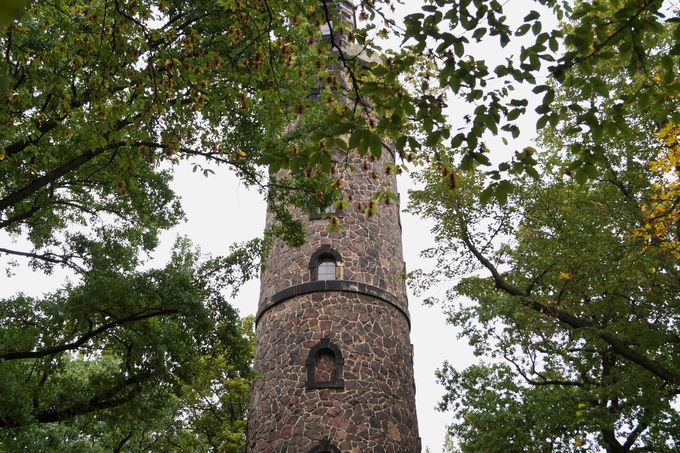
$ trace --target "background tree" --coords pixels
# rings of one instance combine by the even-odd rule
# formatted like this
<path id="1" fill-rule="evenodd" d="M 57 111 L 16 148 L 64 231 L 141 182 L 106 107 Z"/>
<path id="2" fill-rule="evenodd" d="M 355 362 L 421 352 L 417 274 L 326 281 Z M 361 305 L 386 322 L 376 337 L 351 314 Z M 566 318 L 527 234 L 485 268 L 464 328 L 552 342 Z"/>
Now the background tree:
<path id="1" fill-rule="evenodd" d="M 564 79 L 570 83 L 555 84 L 551 112 L 557 112 L 557 123 L 543 130 L 540 152 L 531 147 L 522 151 L 523 159 L 531 159 L 541 177 L 535 178 L 519 169 L 508 170 L 515 191 L 508 197 L 489 197 L 489 175 L 480 165 L 468 170 L 459 153 L 443 152 L 423 174 L 425 189 L 413 193 L 412 210 L 434 220 L 438 247 L 425 253 L 437 260 L 436 271 L 420 277 L 425 288 L 442 279 L 458 281 L 446 294 L 449 321 L 458 327 L 484 361 L 459 372 L 447 363 L 438 374 L 447 392 L 440 408 L 453 410 L 456 420 L 450 428 L 463 451 L 560 451 L 564 450 L 609 451 L 673 451 L 680 443 L 677 396 L 680 391 L 680 337 L 676 321 L 680 308 L 680 263 L 675 252 L 678 225 L 671 220 L 677 215 L 677 168 L 673 165 L 678 132 L 672 114 L 662 106 L 674 100 L 659 95 L 657 103 L 627 102 L 649 89 L 649 77 L 660 77 L 676 43 L 677 25 L 669 21 L 659 33 L 648 35 L 637 44 L 646 54 L 644 71 L 628 71 L 625 55 L 570 68 Z M 581 122 L 589 110 L 598 124 L 621 123 L 614 128 L 584 128 Z M 586 158 L 576 164 L 573 153 L 576 149 Z M 463 297 L 455 306 L 450 300 Z M 593 89 L 595 82 L 606 88 Z"/>
<path id="2" fill-rule="evenodd" d="M 317 2 L 149 1 L 31 1 L 21 17 L 2 27 L 0 72 L 5 83 L 0 88 L 0 230 L 3 239 L 0 254 L 47 273 L 60 266 L 72 270 L 72 282 L 42 298 L 16 294 L 0 302 L 0 374 L 3 378 L 0 417 L 0 443 L 9 450 L 71 451 L 172 449 L 242 451 L 252 351 L 251 335 L 229 303 L 230 296 L 256 271 L 265 243 L 258 240 L 236 247 L 229 256 L 202 260 L 186 241 L 181 241 L 167 266 L 149 270 L 145 260 L 157 245 L 159 232 L 177 224 L 183 217 L 178 195 L 171 189 L 172 174 L 182 163 L 206 174 L 231 170 L 246 183 L 268 191 L 270 200 L 282 221 L 272 232 L 294 243 L 300 236 L 284 207 L 290 202 L 305 207 L 324 203 L 329 177 L 311 167 L 330 168 L 330 148 L 320 150 L 313 132 L 325 127 L 324 117 L 338 109 L 341 93 L 333 87 L 335 77 L 318 73 L 333 58 L 328 45 L 322 42 L 320 28 L 335 11 L 321 12 Z M 290 179 L 269 178 L 267 166 L 290 166 L 291 159 L 296 165 Z M 327 102 L 311 99 L 315 91 Z"/>
<path id="3" fill-rule="evenodd" d="M 112 269 L 106 265 L 95 267 L 82 276 L 82 281 L 40 298 L 31 298 L 21 295 L 2 301 L 2 368 L 3 405 L 0 413 L 1 441 L 7 448 L 49 451 L 67 450 L 108 451 L 123 447 L 144 450 L 174 443 L 200 450 L 214 441 L 207 430 L 197 427 L 201 418 L 213 416 L 213 424 L 224 432 L 219 442 L 228 444 L 227 433 L 234 430 L 231 448 L 223 447 L 220 451 L 238 451 L 244 440 L 242 424 L 247 405 L 242 402 L 251 375 L 252 342 L 246 336 L 253 325 L 242 327 L 237 314 L 223 294 L 225 289 L 237 289 L 253 270 L 252 257 L 258 255 L 257 249 L 237 250 L 231 256 L 201 262 L 186 240 L 177 244 L 171 261 L 165 268 L 146 271 Z M 208 409 L 225 411 L 227 416 L 205 413 Z M 203 407 L 205 401 L 212 401 L 212 407 Z"/>
<path id="4" fill-rule="evenodd" d="M 427 0 L 420 12 L 406 16 L 403 25 L 392 20 L 389 11 L 392 2 L 362 2 L 362 17 L 380 19 L 366 31 L 356 32 L 358 44 L 375 46 L 370 30 L 383 37 L 396 36 L 404 39 L 399 51 L 387 50 L 385 58 L 375 61 L 368 75 L 352 79 L 359 98 L 373 101 L 360 103 L 365 122 L 357 124 L 357 111 L 347 112 L 337 120 L 345 123 L 350 136 L 347 148 L 379 152 L 380 141 L 389 138 L 406 161 L 424 164 L 430 160 L 438 147 L 457 150 L 464 170 L 477 166 L 486 167 L 487 180 L 485 197 L 496 196 L 502 201 L 513 188 L 513 174 L 525 172 L 536 178 L 535 162 L 530 153 L 518 152 L 508 157 L 491 137 L 499 136 L 507 145 L 522 133 L 525 114 L 532 109 L 540 115 L 536 127 L 556 126 L 565 115 L 573 115 L 574 128 L 564 132 L 574 138 L 565 156 L 580 181 L 592 177 L 599 160 L 607 157 L 608 149 L 597 145 L 604 134 L 612 135 L 625 131 L 625 124 L 617 114 L 599 116 L 598 105 L 555 104 L 556 89 L 562 88 L 579 92 L 585 100 L 593 93 L 607 98 L 610 87 L 603 76 L 575 77 L 577 71 L 592 72 L 593 68 L 614 58 L 621 59 L 620 70 L 638 82 L 636 92 L 628 92 L 617 100 L 621 103 L 640 103 L 660 123 L 671 117 L 679 124 L 680 117 L 674 100 L 680 91 L 676 70 L 680 50 L 677 28 L 673 28 L 674 41 L 664 48 L 652 49 L 644 43 L 678 21 L 672 14 L 673 3 L 660 0 L 629 0 L 613 2 L 538 0 L 510 6 L 497 0 Z M 521 90 L 531 90 L 543 97 L 539 103 L 532 105 Z M 446 109 L 453 99 L 473 105 L 472 109 Z M 578 138 L 586 138 L 590 145 L 585 150 Z M 504 156 L 491 165 L 491 154 Z M 557 28 L 552 25 L 562 20 L 569 26 Z"/>

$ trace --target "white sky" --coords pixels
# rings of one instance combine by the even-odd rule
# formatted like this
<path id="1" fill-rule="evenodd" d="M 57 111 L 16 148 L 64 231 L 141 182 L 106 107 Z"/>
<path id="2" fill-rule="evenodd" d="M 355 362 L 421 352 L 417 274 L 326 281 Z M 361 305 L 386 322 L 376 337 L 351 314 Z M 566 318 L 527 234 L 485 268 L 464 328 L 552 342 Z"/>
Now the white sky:
<path id="1" fill-rule="evenodd" d="M 157 255 L 159 265 L 165 262 L 176 235 L 186 235 L 206 253 L 216 255 L 228 253 L 230 245 L 260 236 L 263 230 L 266 207 L 261 195 L 244 187 L 233 175 L 222 170 L 207 178 L 192 172 L 187 164 L 177 171 L 173 187 L 182 198 L 188 221 L 163 235 Z M 417 408 L 420 434 L 423 448 L 430 447 L 433 453 L 441 451 L 447 425 L 453 417 L 434 410 L 444 391 L 435 382 L 434 371 L 446 360 L 461 370 L 476 360 L 466 342 L 456 338 L 456 330 L 446 324 L 440 307 L 427 307 L 410 292 L 409 296 L 412 325 L 411 337 L 415 354 L 414 364 L 417 393 Z M 408 270 L 427 267 L 428 263 L 419 257 L 419 251 L 433 245 L 429 232 L 430 226 L 420 218 L 402 212 L 404 255 Z M 37 295 L 60 286 L 67 274 L 61 271 L 47 277 L 21 268 L 13 278 L 0 276 L 0 298 L 22 291 L 28 294 Z M 244 286 L 234 303 L 242 315 L 254 314 L 257 307 L 259 282 L 251 281 Z M 536 118 L 532 116 L 526 119 L 520 140 L 502 148 L 497 156 L 504 157 L 530 143 Z M 450 99 L 449 111 L 454 124 L 475 107 Z M 477 48 L 481 55 L 493 55 L 495 64 L 503 62 L 504 55 L 499 52 L 500 47 L 494 42 Z M 535 5 L 529 0 L 515 1 L 513 10 L 507 12 L 521 18 Z M 403 209 L 407 206 L 408 189 L 414 185 L 408 176 L 402 176 L 399 181 Z M 401 16 L 417 9 L 420 1 L 409 1 L 408 6 L 398 6 L 397 16 Z M 0 246 L 11 243 L 6 235 L 0 233 Z M 0 267 L 7 262 L 0 256 Z M 390 45 L 397 47 L 399 42 L 391 41 Z M 500 140 L 490 142 L 499 146 Z M 527 91 L 524 97 L 532 97 Z"/>

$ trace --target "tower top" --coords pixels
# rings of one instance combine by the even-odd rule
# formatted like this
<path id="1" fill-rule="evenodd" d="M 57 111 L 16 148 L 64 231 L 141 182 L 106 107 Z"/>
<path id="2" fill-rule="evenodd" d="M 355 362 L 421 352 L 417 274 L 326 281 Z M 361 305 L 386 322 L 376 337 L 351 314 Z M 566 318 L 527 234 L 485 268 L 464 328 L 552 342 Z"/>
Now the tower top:
<path id="1" fill-rule="evenodd" d="M 346 56 L 357 58 L 360 63 L 366 65 L 370 63 L 379 61 L 379 56 L 376 54 L 371 54 L 362 46 L 358 45 L 352 41 L 347 39 L 347 29 L 354 30 L 357 28 L 356 12 L 356 7 L 353 0 L 336 0 L 328 1 L 322 0 L 322 8 L 329 13 L 330 19 L 334 19 L 322 26 L 321 31 L 324 40 L 329 42 L 332 38 L 335 45 L 344 52 Z"/>

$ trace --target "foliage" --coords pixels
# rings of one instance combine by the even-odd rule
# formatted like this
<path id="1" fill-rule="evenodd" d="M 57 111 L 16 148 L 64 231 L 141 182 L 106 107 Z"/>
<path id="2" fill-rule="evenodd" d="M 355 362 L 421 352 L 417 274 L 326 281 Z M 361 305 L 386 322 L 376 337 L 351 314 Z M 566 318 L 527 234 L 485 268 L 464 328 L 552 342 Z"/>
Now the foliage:
<path id="1" fill-rule="evenodd" d="M 564 392 L 574 392 L 570 389 L 560 392 L 551 387 L 544 386 L 532 389 L 515 382 L 514 372 L 508 365 L 474 365 L 459 373 L 447 363 L 437 374 L 448 392 L 441 407 L 454 409 L 462 418 L 451 426 L 451 432 L 455 432 L 463 451 L 513 452 L 528 451 L 574 451 L 579 428 L 574 422 L 575 415 L 578 410 L 578 398 L 566 398 Z M 555 413 L 550 419 L 544 416 L 547 407 Z"/>
<path id="2" fill-rule="evenodd" d="M 307 141 L 308 131 L 317 128 L 327 105 L 308 99 L 308 95 L 318 84 L 318 75 L 308 68 L 325 66 L 328 56 L 312 44 L 321 40 L 314 8 L 309 14 L 305 2 L 293 7 L 284 2 L 259 2 L 243 5 L 237 2 L 129 1 L 118 0 L 89 2 L 36 2 L 22 19 L 12 23 L 0 39 L 3 56 L 2 69 L 11 85 L 1 94 L 4 100 L 0 114 L 0 174 L 4 184 L 0 190 L 0 228 L 10 233 L 25 235 L 37 250 L 31 252 L 3 249 L 4 253 L 33 258 L 33 265 L 47 267 L 56 264 L 88 267 L 88 232 L 131 247 L 154 248 L 156 232 L 176 223 L 183 214 L 168 184 L 175 164 L 185 160 L 207 175 L 216 171 L 206 162 L 233 169 L 246 183 L 265 185 L 264 165 L 276 165 Z M 327 152 L 305 155 L 303 169 L 329 158 Z M 293 132 L 288 126 L 298 118 L 299 112 L 306 112 Z"/>
<path id="3" fill-rule="evenodd" d="M 205 161 L 229 167 L 250 184 L 266 184 L 263 169 L 289 169 L 296 180 L 271 181 L 272 200 L 284 205 L 277 193 L 292 188 L 309 195 L 306 203 L 324 204 L 332 196 L 332 149 L 337 148 L 379 155 L 389 139 L 406 161 L 427 163 L 443 145 L 460 154 L 463 169 L 490 165 L 486 140 L 491 133 L 514 139 L 520 132 L 517 123 L 529 107 L 526 99 L 513 99 L 513 89 L 528 84 L 544 96 L 538 125 L 555 124 L 568 113 L 575 119 L 569 135 L 591 137 L 587 150 L 578 140 L 568 145 L 571 169 L 580 180 L 595 176 L 594 168 L 607 152 L 597 138 L 626 128 L 619 114 L 598 115 L 600 101 L 612 98 L 613 107 L 635 101 L 653 107 L 653 117 L 658 120 L 677 114 L 673 100 L 680 86 L 673 74 L 678 41 L 653 48 L 645 44 L 668 25 L 661 1 L 633 0 L 598 4 L 537 0 L 517 28 L 498 1 L 427 2 L 420 13 L 408 16 L 402 30 L 384 13 L 390 2 L 360 2 L 360 18 L 385 18 L 384 25 L 371 24 L 352 32 L 346 23 L 334 21 L 330 2 L 296 1 L 221 2 L 169 0 L 34 3 L 24 18 L 11 23 L 0 40 L 4 56 L 1 69 L 10 82 L 0 114 L 0 122 L 9 126 L 0 131 L 0 175 L 5 183 L 0 194 L 0 228 L 15 234 L 25 234 L 35 248 L 32 252 L 3 248 L 4 253 L 31 258 L 33 265 L 48 268 L 55 264 L 87 267 L 90 230 L 111 241 L 151 250 L 157 229 L 167 228 L 182 216 L 168 184 L 174 164 L 185 159 L 206 175 L 214 171 Z M 531 152 L 525 151 L 489 170 L 485 198 L 494 194 L 502 201 L 512 188 L 511 175 L 524 172 L 537 177 Z M 621 55 L 625 77 L 636 82 L 637 90 L 610 97 L 611 81 L 604 77 L 578 77 L 614 54 Z M 457 134 L 453 134 L 444 111 L 447 92 L 477 105 Z M 506 63 L 491 69 L 485 58 L 474 57 L 475 43 L 490 40 L 509 50 Z M 379 60 L 372 54 L 380 50 L 375 37 L 399 35 L 408 46 Z M 554 82 L 593 102 L 556 105 Z M 571 25 L 552 31 L 542 24 L 553 15 Z M 321 39 L 320 25 L 329 28 L 330 46 Z M 326 70 L 338 58 L 342 71 Z"/>
<path id="4" fill-rule="evenodd" d="M 677 27 L 668 46 L 652 48 L 646 44 L 678 20 L 668 16 L 670 7 L 660 0 L 583 1 L 537 0 L 516 5 L 493 0 L 427 0 L 419 12 L 406 16 L 403 26 L 390 18 L 389 9 L 393 2 L 361 2 L 361 17 L 374 19 L 374 23 L 351 34 L 359 47 L 368 49 L 368 53 L 382 51 L 375 38 L 395 36 L 402 39 L 402 47 L 397 51 L 386 49 L 384 58 L 371 60 L 367 74 L 357 70 L 363 63 L 356 55 L 337 46 L 343 65 L 355 75 L 351 79 L 358 105 L 353 109 L 338 112 L 328 135 L 347 134 L 348 140 L 338 144 L 344 149 L 379 155 L 385 143 L 392 141 L 404 162 L 427 164 L 440 148 L 454 150 L 460 157 L 463 170 L 485 166 L 488 179 L 485 195 L 503 200 L 512 189 L 513 174 L 525 172 L 533 177 L 539 177 L 531 153 L 519 151 L 493 165 L 489 156 L 503 152 L 492 138 L 498 135 L 506 145 L 521 135 L 526 114 L 533 110 L 539 115 L 537 127 L 554 126 L 566 115 L 573 114 L 574 123 L 568 134 L 572 137 L 587 138 L 590 144 L 587 148 L 577 141 L 569 145 L 567 159 L 579 180 L 596 177 L 594 169 L 609 155 L 608 148 L 597 145 L 604 134 L 612 135 L 627 129 L 619 114 L 600 116 L 599 102 L 607 98 L 619 104 L 637 103 L 651 110 L 651 117 L 662 122 L 671 115 L 677 123 L 680 119 L 674 100 L 680 91 L 680 81 L 676 78 L 677 60 L 680 49 Z M 637 90 L 611 98 L 612 82 L 603 76 L 579 77 L 579 71 L 587 72 L 615 57 L 622 59 L 621 74 L 636 84 Z M 596 101 L 591 103 L 578 102 L 555 104 L 556 90 L 561 88 L 577 92 L 578 99 Z M 531 90 L 543 98 L 537 103 L 516 92 L 520 90 Z M 466 102 L 472 108 L 448 109 L 450 102 Z M 551 26 L 558 21 L 569 23 L 564 27 Z"/>
<path id="5" fill-rule="evenodd" d="M 252 259 L 258 256 L 258 243 L 236 251 L 229 257 L 201 261 L 185 239 L 177 244 L 171 262 L 163 269 L 121 271 L 104 266 L 91 269 L 77 285 L 71 284 L 52 294 L 39 298 L 31 298 L 21 295 L 2 301 L 1 359 L 2 388 L 1 443 L 11 450 L 23 448 L 42 451 L 87 450 L 109 451 L 129 442 L 142 451 L 163 443 L 186 442 L 199 446 L 213 441 L 210 429 L 231 432 L 231 446 L 226 445 L 219 451 L 238 451 L 244 440 L 243 418 L 245 414 L 252 353 L 252 322 L 242 327 L 237 315 L 223 294 L 225 289 L 236 288 L 256 269 Z"/>
<path id="6" fill-rule="evenodd" d="M 525 186 L 509 199 L 505 207 L 478 204 L 482 185 L 461 178 L 456 193 L 437 175 L 431 176 L 425 189 L 414 195 L 414 209 L 437 222 L 436 233 L 439 246 L 427 253 L 438 260 L 439 272 L 427 277 L 427 284 L 457 276 L 476 264 L 490 272 L 492 277 L 466 277 L 446 294 L 449 299 L 464 297 L 468 300 L 450 308 L 448 321 L 460 328 L 478 354 L 507 361 L 511 366 L 478 366 L 459 373 L 446 366 L 439 377 L 450 393 L 442 407 L 453 409 L 464 420 L 451 430 L 470 451 L 487 451 L 499 438 L 510 442 L 498 451 L 519 451 L 530 444 L 543 452 L 537 439 L 546 439 L 545 448 L 576 449 L 578 434 L 586 438 L 616 451 L 615 444 L 629 449 L 642 445 L 663 451 L 679 443 L 678 414 L 671 404 L 680 392 L 677 319 L 680 308 L 680 265 L 663 243 L 651 244 L 634 232 L 644 223 L 639 206 L 627 198 L 639 198 L 649 187 L 650 172 L 641 165 L 621 183 L 630 191 L 628 196 L 617 186 L 620 179 L 581 185 L 562 180 L 559 173 L 547 173 L 545 183 L 524 181 Z M 529 426 L 511 421 L 518 412 L 530 420 Z M 496 424 L 501 417 L 510 417 L 508 424 Z M 500 403 L 511 390 L 510 403 Z"/>
<path id="7" fill-rule="evenodd" d="M 558 119 L 543 131 L 540 143 L 545 152 L 529 147 L 523 151 L 541 175 L 540 179 L 522 170 L 509 170 L 508 183 L 516 187 L 502 196 L 488 197 L 489 173 L 480 165 L 467 166 L 455 151 L 441 153 L 422 174 L 424 188 L 413 193 L 411 210 L 434 220 L 437 247 L 424 253 L 437 261 L 436 271 L 418 276 L 424 289 L 440 281 L 455 282 L 445 296 L 449 320 L 485 360 L 462 371 L 445 364 L 438 377 L 448 392 L 440 408 L 452 410 L 456 417 L 450 431 L 464 451 L 674 451 L 680 444 L 680 415 L 676 407 L 680 390 L 680 333 L 677 321 L 680 314 L 680 262 L 674 248 L 677 243 L 677 168 L 673 165 L 678 134 L 672 111 L 642 102 L 622 102 L 645 90 L 653 74 L 663 74 L 667 53 L 674 44 L 678 26 L 668 21 L 660 32 L 637 42 L 646 56 L 643 75 L 631 74 L 625 69 L 630 63 L 625 54 L 569 69 L 573 84 L 555 84 L 552 111 Z M 574 105 L 591 106 L 599 124 L 622 123 L 593 135 L 593 129 L 581 129 L 582 111 Z M 601 80 L 608 88 L 606 94 L 582 89 L 592 80 Z M 592 156 L 575 166 L 573 151 Z M 600 7 L 609 6 L 613 12 L 622 2 L 599 2 Z M 568 33 L 574 22 L 564 25 Z M 661 105 L 673 99 L 662 98 Z"/>
<path id="8" fill-rule="evenodd" d="M 271 232 L 292 243 L 300 242 L 300 229 L 285 208 L 290 202 L 308 209 L 324 202 L 330 176 L 314 167 L 329 170 L 332 141 L 324 149 L 313 135 L 340 106 L 336 76 L 319 73 L 333 58 L 319 28 L 335 14 L 333 10 L 321 12 L 316 2 L 143 0 L 49 1 L 30 1 L 22 15 L 1 27 L 0 142 L 0 212 L 1 254 L 48 273 L 58 266 L 71 269 L 73 281 L 52 294 L 34 298 L 19 293 L 2 301 L 0 328 L 3 388 L 0 423 L 3 446 L 10 449 L 75 451 L 79 450 L 166 449 L 241 451 L 253 346 L 224 292 L 236 292 L 242 282 L 253 275 L 265 246 L 258 240 L 241 246 L 228 256 L 201 261 L 186 243 L 180 243 L 173 259 L 165 268 L 142 270 L 147 256 L 157 246 L 158 234 L 184 219 L 178 195 L 171 188 L 173 172 L 182 164 L 205 174 L 234 172 L 242 181 L 266 191 L 280 221 Z M 290 167 L 292 172 L 276 178 L 268 173 Z M 309 95 L 315 91 L 328 102 L 318 102 Z"/>
<path id="9" fill-rule="evenodd" d="M 651 244 L 662 247 L 680 261 L 680 194 L 680 126 L 670 120 L 655 136 L 662 145 L 657 159 L 650 161 L 649 166 L 657 176 L 651 187 L 651 192 L 641 205 L 641 209 L 644 220 L 644 225 L 634 231 L 634 234 L 641 236 Z"/>
<path id="10" fill-rule="evenodd" d="M 671 334 L 674 300 L 661 296 L 672 290 L 676 268 L 666 260 L 675 247 L 676 189 L 660 150 L 653 158 L 634 131 L 656 132 L 674 150 L 666 125 L 680 123 L 676 109 L 678 37 L 677 19 L 666 19 L 661 0 L 614 0 L 602 3 L 537 0 L 516 25 L 497 0 L 430 1 L 401 28 L 387 16 L 392 1 L 359 2 L 360 18 L 374 21 L 355 31 L 338 19 L 330 1 L 141 0 L 30 1 L 24 14 L 1 28 L 0 95 L 0 232 L 30 243 L 31 251 L 3 245 L 0 252 L 49 273 L 56 265 L 73 269 L 75 282 L 42 299 L 16 295 L 5 300 L 1 309 L 24 328 L 2 323 L 3 372 L 12 391 L 3 393 L 4 442 L 44 449 L 155 448 L 165 442 L 187 449 L 227 449 L 232 436 L 238 445 L 247 375 L 243 331 L 215 280 L 193 277 L 236 268 L 248 275 L 263 246 L 253 243 L 228 257 L 200 264 L 184 244 L 164 270 L 140 270 L 146 254 L 155 248 L 159 232 L 178 223 L 184 215 L 170 180 L 179 163 L 206 174 L 230 170 L 247 183 L 265 190 L 279 222 L 271 232 L 297 245 L 302 239 L 299 226 L 285 207 L 291 203 L 312 211 L 339 199 L 333 154 L 336 149 L 378 156 L 392 141 L 403 162 L 430 164 L 439 176 L 427 175 L 433 199 L 422 196 L 423 212 L 441 220 L 440 239 L 456 241 L 488 268 L 515 264 L 515 274 L 493 274 L 506 299 L 579 332 L 574 342 L 596 343 L 588 361 L 613 352 L 624 374 L 643 368 L 631 385 L 648 392 L 658 380 L 667 383 L 650 415 L 655 426 L 677 384 L 673 346 L 664 352 L 648 333 Z M 543 203 L 563 207 L 573 236 L 592 229 L 604 243 L 588 257 L 592 279 L 571 277 L 583 264 L 576 253 L 591 242 L 545 240 L 537 250 L 531 235 L 498 250 L 498 263 L 482 260 L 494 240 L 474 254 L 474 243 L 488 232 L 468 231 L 463 226 L 495 224 L 504 235 L 535 211 L 537 224 L 520 230 L 541 232 L 553 213 L 539 210 Z M 540 114 L 538 127 L 552 126 L 546 137 L 564 152 L 558 162 L 543 161 L 549 181 L 536 183 L 538 158 L 532 147 L 491 168 L 489 136 L 500 135 L 506 142 L 520 135 L 519 119 L 532 107 Z M 592 281 L 606 265 L 614 267 L 606 282 L 620 282 L 643 312 L 642 333 L 629 331 L 623 308 L 604 319 L 600 303 L 584 304 L 581 296 L 597 301 L 606 284 Z M 522 284 L 533 290 L 542 281 L 546 298 L 560 285 L 568 287 L 571 306 L 563 309 L 518 292 Z M 453 128 L 445 114 L 449 94 L 474 104 L 474 111 Z M 476 54 L 475 43 L 490 40 L 509 52 L 504 63 L 495 65 Z M 403 38 L 405 47 L 377 59 L 378 39 L 393 35 Z M 539 106 L 513 94 L 513 89 L 528 85 L 544 96 Z M 478 282 L 459 291 L 479 298 L 494 291 Z M 619 159 L 624 142 L 648 151 Z M 644 113 L 644 121 L 627 122 L 633 103 Z M 546 25 L 552 14 L 569 25 L 553 31 Z M 630 222 L 633 208 L 644 211 L 647 222 Z M 546 251 L 562 259 L 556 275 Z M 617 59 L 616 71 L 595 70 Z M 230 345 L 239 351 L 222 356 L 216 352 Z M 656 269 L 626 274 L 624 264 L 639 269 Z M 654 161 L 659 163 L 651 169 L 634 164 Z M 585 185 L 574 189 L 569 174 Z M 617 221 L 604 225 L 603 213 Z M 660 313 L 657 298 L 669 306 Z M 613 148 L 605 137 L 619 137 Z M 642 343 L 629 344 L 639 334 Z"/>

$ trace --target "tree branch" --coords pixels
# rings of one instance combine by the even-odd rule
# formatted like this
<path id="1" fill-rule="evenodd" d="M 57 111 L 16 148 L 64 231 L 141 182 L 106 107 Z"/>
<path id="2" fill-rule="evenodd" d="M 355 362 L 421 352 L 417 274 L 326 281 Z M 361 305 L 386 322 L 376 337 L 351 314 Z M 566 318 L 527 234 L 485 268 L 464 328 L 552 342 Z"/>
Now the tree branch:
<path id="1" fill-rule="evenodd" d="M 76 340 L 72 342 L 33 351 L 17 351 L 5 353 L 0 355 L 0 359 L 6 360 L 31 359 L 45 357 L 67 351 L 76 349 L 95 337 L 109 330 L 126 324 L 159 316 L 163 316 L 175 314 L 180 311 L 176 309 L 157 309 L 140 313 L 118 320 L 106 323 L 95 329 L 90 329 L 83 335 Z"/>
<path id="2" fill-rule="evenodd" d="M 640 435 L 648 428 L 647 424 L 643 422 L 639 422 L 638 424 L 628 436 L 623 446 L 624 449 L 629 450 L 633 445 Z"/>
<path id="3" fill-rule="evenodd" d="M 332 20 L 327 1 L 323 0 L 322 2 L 324 14 L 329 31 L 329 35 L 331 48 L 336 50 L 343 67 L 348 73 L 350 77 L 354 94 L 356 98 L 356 102 L 363 106 L 368 111 L 369 109 L 369 104 L 365 102 L 359 91 L 359 83 L 354 72 L 353 68 L 350 67 L 344 51 L 340 45 L 336 40 L 335 31 L 332 25 Z"/>
<path id="4" fill-rule="evenodd" d="M 0 253 L 4 253 L 10 255 L 14 255 L 43 261 L 55 264 L 62 264 L 80 272 L 85 270 L 69 261 L 77 255 L 59 255 L 52 253 L 47 253 L 41 254 L 8 249 L 4 248 L 0 248 Z"/>
<path id="5" fill-rule="evenodd" d="M 508 362 L 512 364 L 523 379 L 528 383 L 533 386 L 573 386 L 580 387 L 584 384 L 576 381 L 568 381 L 556 379 L 546 379 L 541 376 L 540 377 L 540 373 L 535 373 L 542 379 L 539 381 L 530 378 L 522 369 L 519 364 L 515 361 L 506 353 L 504 353 L 504 357 Z"/>
<path id="6" fill-rule="evenodd" d="M 29 218 L 40 209 L 38 206 L 33 206 L 28 210 L 18 214 L 1 222 L 0 223 L 0 229 L 3 229 L 13 224 Z"/>
<path id="7" fill-rule="evenodd" d="M 523 305 L 537 312 L 555 319 L 575 329 L 590 329 L 602 340 L 611 346 L 613 351 L 645 369 L 665 381 L 680 386 L 680 375 L 655 361 L 631 349 L 625 342 L 593 323 L 573 315 L 555 306 L 546 305 L 530 298 L 530 294 L 508 283 L 489 260 L 477 249 L 470 237 L 466 225 L 461 221 L 460 226 L 464 244 L 477 260 L 490 272 L 495 283 L 495 287 L 520 300 Z"/>
<path id="8" fill-rule="evenodd" d="M 0 200 L 0 212 L 24 200 L 36 192 L 70 172 L 75 170 L 104 152 L 113 145 L 108 146 L 86 151 L 63 165 L 34 180 L 23 188 L 11 194 Z"/>
<path id="9" fill-rule="evenodd" d="M 107 391 L 95 396 L 80 404 L 62 409 L 56 409 L 39 412 L 36 416 L 37 421 L 41 423 L 48 423 L 62 421 L 78 416 L 105 409 L 116 407 L 131 401 L 141 392 L 142 388 L 140 385 L 152 376 L 148 373 L 144 373 L 136 376 L 132 376 L 115 385 Z M 125 391 L 125 395 L 118 394 Z M 2 427 L 2 421 L 0 421 L 0 427 Z"/>
<path id="10" fill-rule="evenodd" d="M 133 431 L 131 431 L 121 439 L 114 450 L 114 453 L 118 453 L 123 450 L 122 449 L 125 444 L 126 444 L 133 434 Z"/>

